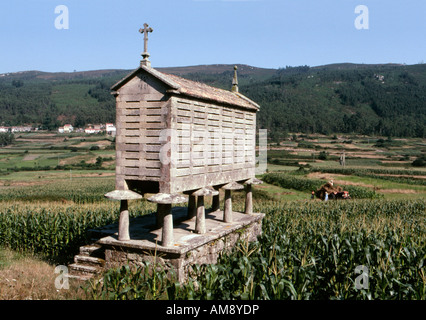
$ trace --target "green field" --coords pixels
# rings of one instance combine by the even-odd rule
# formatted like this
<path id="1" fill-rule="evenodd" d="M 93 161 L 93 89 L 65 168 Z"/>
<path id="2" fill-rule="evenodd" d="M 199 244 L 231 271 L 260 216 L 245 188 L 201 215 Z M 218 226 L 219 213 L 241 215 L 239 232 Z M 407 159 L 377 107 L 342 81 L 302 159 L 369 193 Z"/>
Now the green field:
<path id="1" fill-rule="evenodd" d="M 426 203 L 425 168 L 411 166 L 411 162 L 424 150 L 424 142 L 414 139 L 391 149 L 392 154 L 383 156 L 389 149 L 374 148 L 374 143 L 365 143 L 366 137 L 352 138 L 351 146 L 345 150 L 348 159 L 345 167 L 339 165 L 338 156 L 342 150 L 333 148 L 333 140 L 326 137 L 310 138 L 313 148 L 299 147 L 290 140 L 281 146 L 270 145 L 268 172 L 261 176 L 265 183 L 254 187 L 254 207 L 256 211 L 265 213 L 262 234 L 258 241 L 250 244 L 241 241 L 232 255 L 223 255 L 217 265 L 195 266 L 191 279 L 185 284 L 179 285 L 169 273 L 157 269 L 154 277 L 149 269 L 112 269 L 106 272 L 102 283 L 87 284 L 84 296 L 77 288 L 60 295 L 61 299 L 182 299 L 253 299 L 290 300 L 300 299 L 327 300 L 331 299 L 352 300 L 368 299 L 393 300 L 426 300 L 426 271 L 424 265 L 426 254 Z M 1 282 L 2 277 L 17 277 L 14 267 L 24 258 L 29 269 L 45 260 L 48 271 L 58 264 L 69 264 L 81 245 L 88 243 L 86 230 L 118 221 L 118 203 L 105 200 L 103 194 L 114 189 L 114 160 L 103 161 L 99 166 L 92 166 L 98 157 L 109 159 L 114 157 L 114 150 L 107 148 L 114 142 L 106 136 L 86 137 L 79 135 L 67 136 L 42 133 L 18 136 L 16 144 L 0 150 L 0 286 L 7 285 Z M 317 188 L 331 179 L 351 193 L 352 200 L 326 202 L 310 199 L 311 188 Z M 130 213 L 132 217 L 155 211 L 155 205 L 143 200 L 131 202 Z M 369 269 L 369 288 L 357 289 L 355 283 L 358 275 L 354 270 L 361 265 Z M 20 295 L 57 299 L 59 294 L 43 295 L 45 287 Z M 233 192 L 234 210 L 243 210 L 243 192 Z M 418 151 L 402 164 L 400 159 L 408 149 L 413 150 L 415 145 Z M 39 166 L 32 160 L 24 160 L 25 155 L 38 155 Z M 320 151 L 328 151 L 327 160 L 317 159 Z M 15 298 L 5 289 L 3 298 Z M 362 145 L 363 153 L 357 154 L 357 145 Z M 100 146 L 98 150 L 89 150 L 92 145 Z M 30 277 L 29 283 L 38 280 Z"/>
<path id="2" fill-rule="evenodd" d="M 71 134 L 59 134 L 44 132 L 38 133 L 28 133 L 16 134 L 15 143 L 9 146 L 0 149 L 0 177 L 12 172 L 37 170 L 40 171 L 63 169 L 89 169 L 114 170 L 114 162 L 115 157 L 114 142 L 114 138 L 104 135 L 89 136 L 89 135 L 75 133 Z M 95 167 L 94 166 L 98 157 L 104 158 L 102 165 Z"/>
<path id="3" fill-rule="evenodd" d="M 416 167 L 411 164 L 418 158 L 426 155 L 426 141 L 422 139 L 393 139 L 393 140 L 361 136 L 337 136 L 329 137 L 318 135 L 293 135 L 293 137 L 276 144 L 272 144 L 268 154 L 268 173 L 275 173 L 279 172 L 291 175 L 296 174 L 307 178 L 320 180 L 324 183 L 332 180 L 342 187 L 351 186 L 358 186 L 373 190 L 387 199 L 409 199 L 424 198 L 426 194 L 426 167 Z M 344 151 L 346 160 L 344 166 L 339 164 L 339 159 Z M 321 159 L 321 152 L 327 156 Z M 377 143 L 380 139 L 384 140 L 384 143 Z M 303 173 L 298 168 L 304 168 Z"/>

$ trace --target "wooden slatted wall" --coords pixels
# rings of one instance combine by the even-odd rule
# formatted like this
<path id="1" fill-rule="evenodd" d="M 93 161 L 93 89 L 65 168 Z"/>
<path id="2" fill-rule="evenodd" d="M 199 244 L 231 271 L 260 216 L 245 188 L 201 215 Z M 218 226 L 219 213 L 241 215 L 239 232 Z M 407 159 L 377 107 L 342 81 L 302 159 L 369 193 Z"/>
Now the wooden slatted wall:
<path id="1" fill-rule="evenodd" d="M 255 166 L 255 134 L 256 120 L 254 112 L 230 107 L 179 98 L 175 98 L 175 102 L 172 104 L 174 117 L 173 126 L 177 133 L 178 144 L 176 160 L 172 169 L 171 177 L 177 178 L 184 184 L 183 188 L 190 188 L 195 186 L 197 182 L 211 184 L 218 184 L 228 179 L 229 181 L 243 179 L 247 176 L 251 177 Z M 177 187 L 176 191 L 182 191 Z"/>
<path id="2" fill-rule="evenodd" d="M 120 168 L 118 173 L 122 175 L 125 180 L 146 180 L 159 181 L 161 177 L 161 164 L 159 160 L 159 156 L 160 150 L 164 142 L 160 141 L 160 134 L 162 130 L 166 128 L 166 123 L 165 118 L 168 111 L 164 101 L 125 101 L 117 111 L 117 123 L 119 131 L 116 138 L 117 150 L 117 164 Z"/>

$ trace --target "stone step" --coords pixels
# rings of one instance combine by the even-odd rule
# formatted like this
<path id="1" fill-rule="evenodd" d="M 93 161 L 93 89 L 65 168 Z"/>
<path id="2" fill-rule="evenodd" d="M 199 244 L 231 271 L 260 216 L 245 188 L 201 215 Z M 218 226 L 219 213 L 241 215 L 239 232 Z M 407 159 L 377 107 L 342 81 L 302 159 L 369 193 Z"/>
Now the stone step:
<path id="1" fill-rule="evenodd" d="M 79 254 L 81 255 L 76 255 L 74 258 L 74 262 L 78 264 L 84 265 L 88 266 L 99 267 L 103 268 L 105 264 L 105 260 L 101 258 L 89 256 L 87 255 L 83 255 Z"/>
<path id="2" fill-rule="evenodd" d="M 104 255 L 104 250 L 101 245 L 95 244 L 91 244 L 89 245 L 81 246 L 80 249 L 80 255 L 100 257 Z"/>
<path id="3" fill-rule="evenodd" d="M 102 269 L 98 267 L 84 265 L 77 263 L 75 263 L 68 266 L 70 270 L 70 275 L 75 275 L 80 276 L 95 275 L 101 273 Z"/>
<path id="4" fill-rule="evenodd" d="M 101 245 L 94 243 L 80 247 L 80 251 L 78 255 L 74 256 L 74 263 L 69 265 L 70 272 L 67 276 L 72 279 L 87 280 L 101 273 L 105 264 L 105 259 L 104 261 L 105 254 L 104 249 Z"/>

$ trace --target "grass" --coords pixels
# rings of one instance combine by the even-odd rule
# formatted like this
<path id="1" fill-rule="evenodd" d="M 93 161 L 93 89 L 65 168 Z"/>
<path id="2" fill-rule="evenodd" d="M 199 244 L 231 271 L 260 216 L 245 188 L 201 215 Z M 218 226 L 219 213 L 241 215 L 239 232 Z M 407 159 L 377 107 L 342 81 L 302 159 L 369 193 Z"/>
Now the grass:
<path id="1" fill-rule="evenodd" d="M 348 159 L 347 158 L 346 163 L 348 166 L 365 167 L 377 166 L 381 164 L 381 161 L 376 159 Z"/>
<path id="2" fill-rule="evenodd" d="M 420 199 L 424 199 L 426 198 L 425 193 L 404 193 L 404 191 L 402 190 L 397 190 L 397 192 L 391 193 L 382 193 L 384 197 L 384 199 L 391 200 L 412 200 L 412 201 Z"/>
<path id="3" fill-rule="evenodd" d="M 267 166 L 267 168 L 268 172 L 272 172 L 287 171 L 292 171 L 298 169 L 293 166 L 288 166 L 276 164 L 272 164 L 268 163 Z"/>
<path id="4" fill-rule="evenodd" d="M 40 201 L 44 200 L 49 201 L 80 202 L 93 202 L 103 200 L 104 194 L 115 189 L 115 178 L 111 172 L 109 174 L 104 171 L 83 171 L 54 171 L 54 175 L 49 175 L 44 172 L 29 172 L 35 179 L 29 180 L 29 174 L 20 175 L 22 180 L 19 181 L 11 179 L 3 182 L 3 188 L 0 184 L 0 201 L 9 201 L 18 200 L 31 202 L 32 201 Z"/>
<path id="5" fill-rule="evenodd" d="M 331 160 L 327 160 L 319 161 L 317 160 L 314 165 L 316 166 L 314 167 L 326 167 L 326 168 L 331 166 L 335 166 L 339 163 L 337 161 Z"/>
<path id="6" fill-rule="evenodd" d="M 69 289 L 57 289 L 55 285 L 55 281 L 58 275 L 55 271 L 56 266 L 48 263 L 34 255 L 21 253 L 8 249 L 0 248 L 0 300 L 56 300 L 83 299 L 87 298 L 85 292 L 78 283 L 69 282 Z"/>
<path id="7" fill-rule="evenodd" d="M 20 181 L 24 180 L 33 181 L 37 181 L 37 179 L 44 178 L 51 180 L 64 179 L 69 178 L 69 171 L 57 170 L 53 170 L 49 171 L 23 171 L 11 172 L 1 178 L 6 179 L 14 181 Z M 76 174 L 81 174 L 88 173 L 87 170 L 72 170 Z M 89 173 L 104 173 L 106 170 L 94 170 Z"/>
<path id="8" fill-rule="evenodd" d="M 305 192 L 300 191 L 292 189 L 288 189 L 284 188 L 274 185 L 266 183 L 261 184 L 263 185 L 259 185 L 255 187 L 255 192 L 258 191 L 263 192 L 270 196 L 272 200 L 279 201 L 305 200 L 309 199 L 310 195 Z"/>
<path id="9" fill-rule="evenodd" d="M 368 186 L 374 188 L 378 191 L 385 189 L 412 190 L 417 192 L 426 193 L 426 187 L 423 186 L 411 185 L 389 181 L 372 178 L 366 177 L 360 177 L 352 175 L 341 175 L 333 176 L 333 174 L 329 174 L 328 176 L 330 179 L 347 181 L 349 185 L 349 183 L 356 184 L 363 186 Z"/>

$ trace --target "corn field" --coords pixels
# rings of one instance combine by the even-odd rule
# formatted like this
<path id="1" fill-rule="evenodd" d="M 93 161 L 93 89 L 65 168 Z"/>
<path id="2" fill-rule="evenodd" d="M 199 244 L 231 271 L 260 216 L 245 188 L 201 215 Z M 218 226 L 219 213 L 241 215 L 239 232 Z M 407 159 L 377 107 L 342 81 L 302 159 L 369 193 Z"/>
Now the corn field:
<path id="1" fill-rule="evenodd" d="M 255 243 L 241 241 L 233 253 L 221 256 L 217 265 L 194 266 L 190 280 L 184 284 L 174 281 L 173 276 L 164 271 L 156 273 L 156 278 L 149 273 L 150 266 L 133 270 L 127 267 L 107 272 L 102 284 L 91 288 L 92 296 L 107 299 L 235 299 L 241 300 L 250 299 L 345 299 L 352 300 L 375 299 L 426 299 L 426 273 L 424 262 L 426 255 L 425 214 L 426 204 L 425 200 L 411 201 L 359 200 L 361 201 L 320 203 L 302 202 L 276 203 L 257 203 L 256 211 L 267 213 L 263 223 L 263 233 Z M 368 271 L 367 278 L 361 288 L 356 286 L 360 275 L 357 271 L 360 265 Z"/>
<path id="2" fill-rule="evenodd" d="M 61 202 L 37 203 L 2 202 L 0 210 L 0 246 L 10 248 L 14 250 L 35 253 L 48 257 L 53 260 L 65 262 L 79 252 L 79 247 L 90 242 L 87 231 L 93 228 L 101 227 L 118 221 L 119 215 L 119 206 L 117 202 L 104 201 L 103 203 L 89 204 L 74 204 L 66 205 Z M 131 218 L 145 213 L 149 210 L 145 207 L 145 202 L 141 202 L 128 210 Z"/>
<path id="3" fill-rule="evenodd" d="M 84 178 L 79 178 L 79 179 L 55 181 L 47 184 L 34 185 L 28 186 L 10 187 L 0 191 L 0 201 L 9 201 L 13 200 L 29 202 L 40 201 L 53 201 L 72 202 L 78 204 L 95 203 L 105 201 L 104 194 L 114 189 L 115 185 L 114 179 L 108 178 L 100 178 L 96 179 Z"/>
<path id="4" fill-rule="evenodd" d="M 255 191 L 254 211 L 265 213 L 261 235 L 256 242 L 248 243 L 241 240 L 231 254 L 223 254 L 216 265 L 193 266 L 188 282 L 181 284 L 176 281 L 171 271 L 164 271 L 157 265 L 148 265 L 144 268 L 135 269 L 124 267 L 107 271 L 102 282 L 92 282 L 86 289 L 93 299 L 263 299 L 267 300 L 292 299 L 408 299 L 426 299 L 426 273 L 424 262 L 426 255 L 426 200 L 393 200 L 373 199 L 360 199 L 348 201 L 275 201 Z M 68 183 L 66 189 L 58 183 L 21 189 L 4 189 L 0 194 L 0 246 L 22 251 L 37 253 L 57 262 L 70 263 L 80 246 L 88 243 L 87 230 L 118 221 L 120 204 L 103 199 L 103 194 L 113 189 L 113 181 L 100 179 L 95 184 L 76 179 L 71 188 Z M 129 207 L 131 217 L 153 212 L 155 206 L 145 201 L 134 201 Z M 282 184 L 289 179 L 294 183 L 293 187 L 311 188 L 309 179 L 293 176 L 277 175 L 275 182 Z M 243 200 L 236 196 L 235 210 L 243 210 Z M 358 272 L 361 266 L 368 274 Z"/>

